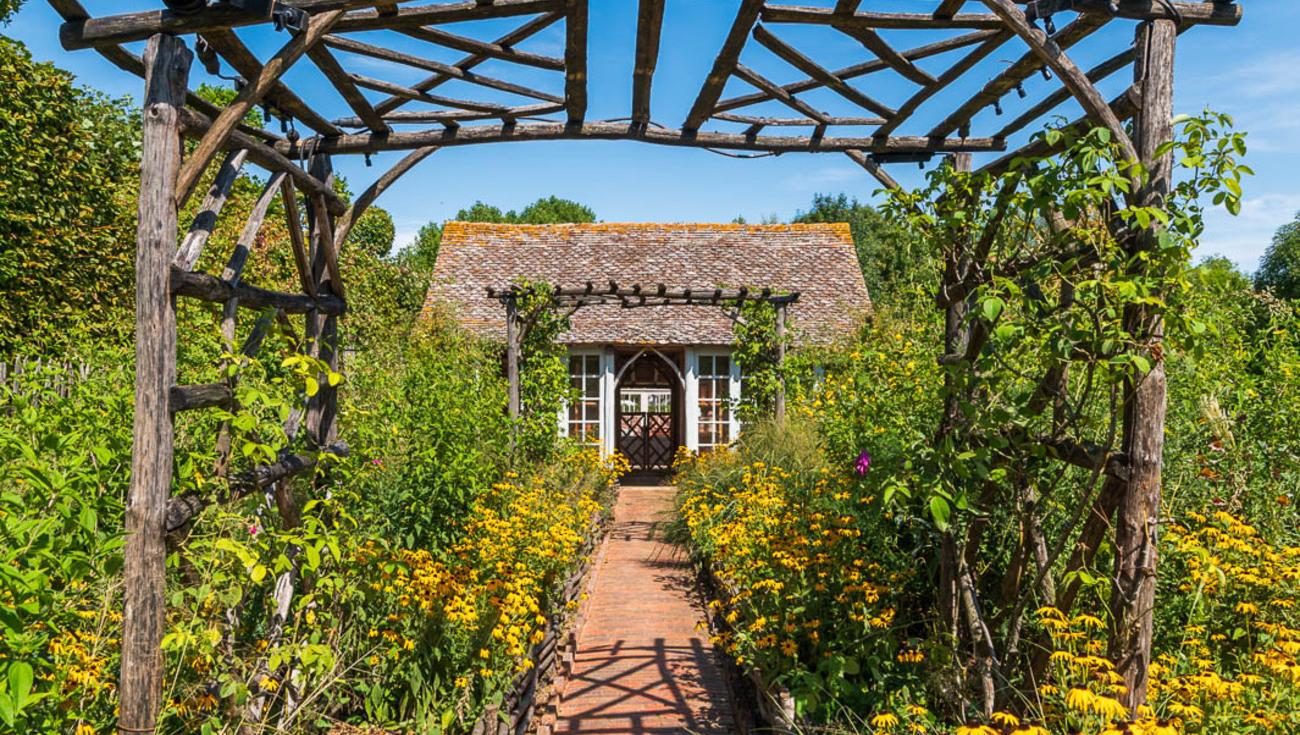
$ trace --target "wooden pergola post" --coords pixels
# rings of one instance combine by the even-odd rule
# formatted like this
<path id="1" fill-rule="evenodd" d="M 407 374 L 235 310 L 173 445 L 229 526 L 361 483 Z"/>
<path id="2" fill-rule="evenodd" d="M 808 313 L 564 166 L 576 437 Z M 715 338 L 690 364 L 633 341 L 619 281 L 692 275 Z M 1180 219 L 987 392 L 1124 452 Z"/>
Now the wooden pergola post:
<path id="1" fill-rule="evenodd" d="M 127 497 L 124 566 L 124 610 L 121 657 L 119 730 L 131 733 L 147 733 L 155 730 L 161 695 L 162 673 L 161 641 L 165 622 L 165 519 L 171 484 L 174 435 L 168 396 L 176 378 L 176 323 L 169 271 L 178 240 L 177 180 L 183 152 L 179 109 L 184 105 L 192 54 L 180 38 L 157 33 L 149 39 L 145 54 L 145 83 L 136 264 L 136 368 L 131 481 Z"/>
<path id="2" fill-rule="evenodd" d="M 785 420 L 786 396 L 784 366 L 786 351 L 786 303 L 782 302 L 776 304 L 775 325 L 775 336 L 777 344 L 777 380 L 774 411 L 775 419 L 778 424 L 784 424 Z"/>
<path id="3" fill-rule="evenodd" d="M 507 319 L 506 353 L 507 363 L 508 397 L 509 416 L 513 423 L 518 421 L 521 415 L 519 322 L 518 307 L 516 298 L 512 293 L 505 300 Z M 518 431 L 512 425 L 512 431 Z"/>
<path id="4" fill-rule="evenodd" d="M 343 296 L 343 288 L 338 276 L 337 256 L 334 239 L 334 218 L 321 196 L 308 199 L 307 213 L 309 218 L 311 278 L 317 294 Z M 337 389 L 322 379 L 318 393 L 308 401 L 306 426 L 313 448 L 319 449 L 330 445 L 337 437 Z M 338 314 L 312 309 L 306 316 L 306 335 L 309 354 L 323 361 L 336 373 L 339 367 Z M 309 174 L 328 184 L 333 180 L 332 163 L 328 154 L 317 154 L 310 159 Z"/>
<path id="5" fill-rule="evenodd" d="M 1111 656 L 1127 688 L 1125 704 L 1134 710 L 1146 700 L 1153 631 L 1162 464 L 1167 395 L 1165 370 L 1160 346 L 1163 330 L 1161 313 L 1144 305 L 1133 305 L 1125 311 L 1125 326 L 1135 343 L 1134 349 L 1150 359 L 1151 371 L 1131 378 L 1125 387 L 1123 450 L 1128 457 L 1129 472 L 1117 513 L 1115 577 L 1111 605 L 1113 631 Z M 1172 183 L 1172 150 L 1158 155 L 1159 147 L 1173 139 L 1173 77 L 1177 22 L 1158 18 L 1138 25 L 1136 36 L 1135 83 L 1141 91 L 1141 105 L 1135 121 L 1134 147 L 1147 174 L 1136 191 L 1136 203 L 1141 206 L 1163 207 Z M 1131 268 L 1142 269 L 1141 253 L 1158 247 L 1159 225 L 1154 224 L 1136 234 L 1128 245 Z"/>

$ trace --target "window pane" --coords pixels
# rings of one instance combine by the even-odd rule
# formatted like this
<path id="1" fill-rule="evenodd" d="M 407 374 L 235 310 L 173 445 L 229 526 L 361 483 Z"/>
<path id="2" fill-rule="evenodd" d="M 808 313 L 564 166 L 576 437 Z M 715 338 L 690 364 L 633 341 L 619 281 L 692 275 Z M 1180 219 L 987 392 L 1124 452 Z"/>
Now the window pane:
<path id="1" fill-rule="evenodd" d="M 729 356 L 715 356 L 715 374 L 719 376 L 729 376 L 730 372 L 730 360 Z"/>
<path id="2" fill-rule="evenodd" d="M 584 411 L 584 419 L 588 421 L 599 421 L 599 401 L 591 400 L 583 401 Z"/>
<path id="3" fill-rule="evenodd" d="M 699 443 L 702 447 L 712 445 L 714 442 L 714 429 L 712 424 L 702 423 L 699 428 Z"/>
<path id="4" fill-rule="evenodd" d="M 593 398 L 598 398 L 600 394 L 600 382 L 598 377 L 589 377 L 585 379 L 584 397 Z"/>
<path id="5" fill-rule="evenodd" d="M 699 397 L 702 401 L 714 398 L 714 382 L 711 380 L 701 380 L 699 384 Z"/>
<path id="6" fill-rule="evenodd" d="M 588 355 L 586 358 L 586 372 L 591 375 L 598 375 L 600 372 L 600 358 L 596 355 Z"/>

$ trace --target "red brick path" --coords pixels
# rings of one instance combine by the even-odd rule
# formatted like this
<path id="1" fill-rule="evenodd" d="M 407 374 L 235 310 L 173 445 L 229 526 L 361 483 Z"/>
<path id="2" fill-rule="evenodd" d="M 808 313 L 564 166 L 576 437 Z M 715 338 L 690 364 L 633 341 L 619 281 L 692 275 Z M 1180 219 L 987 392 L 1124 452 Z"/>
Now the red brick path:
<path id="1" fill-rule="evenodd" d="M 732 733 L 732 710 L 722 672 L 715 659 L 706 631 L 696 630 L 696 623 L 703 619 L 692 570 L 682 550 L 661 541 L 662 529 L 672 506 L 673 487 L 623 487 L 616 507 L 614 525 L 594 577 L 586 617 L 581 629 L 571 676 L 563 685 L 555 734 L 645 735 L 675 733 Z"/>

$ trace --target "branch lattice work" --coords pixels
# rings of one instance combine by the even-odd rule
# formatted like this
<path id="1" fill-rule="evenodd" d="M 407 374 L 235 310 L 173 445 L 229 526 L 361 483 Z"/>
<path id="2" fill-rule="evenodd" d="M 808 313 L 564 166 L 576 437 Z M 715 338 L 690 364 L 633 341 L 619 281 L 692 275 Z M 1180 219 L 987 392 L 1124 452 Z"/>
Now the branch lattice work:
<path id="1" fill-rule="evenodd" d="M 666 0 L 637 1 L 628 106 L 607 119 L 590 119 L 603 100 L 589 98 L 589 37 L 612 29 L 591 26 L 587 0 L 280 0 L 265 14 L 221 2 L 163 0 L 188 12 L 138 0 L 133 11 L 94 18 L 78 0 L 47 0 L 65 21 L 58 32 L 65 49 L 94 49 L 110 63 L 145 80 L 137 265 L 137 353 L 135 437 L 128 505 L 119 729 L 124 732 L 154 732 L 159 709 L 167 534 L 182 533 L 210 500 L 194 496 L 171 497 L 174 413 L 235 405 L 235 382 L 182 385 L 176 373 L 175 299 L 180 296 L 222 304 L 222 332 L 233 352 L 239 313 L 260 313 L 238 354 L 253 356 L 274 323 L 330 372 L 339 369 L 338 321 L 348 308 L 338 255 L 360 215 L 396 181 L 441 147 L 548 140 L 618 140 L 769 155 L 797 152 L 842 152 L 891 190 L 898 185 L 883 164 L 925 161 L 943 152 L 968 167 L 971 154 L 1001 154 L 981 169 L 995 174 L 1010 169 L 1023 156 L 1055 153 L 1041 138 L 1008 153 L 1010 140 L 1072 100 L 1084 113 L 1071 126 L 1103 126 L 1144 167 L 1159 165 L 1158 145 L 1171 137 L 1173 40 L 1195 25 L 1237 25 L 1242 10 L 1230 0 L 932 0 L 930 13 L 860 11 L 861 0 L 809 0 L 813 7 L 741 0 L 694 95 L 677 101 L 687 115 L 677 128 L 656 123 L 655 73 L 661 54 L 685 49 L 665 37 Z M 348 452 L 338 435 L 335 384 L 321 376 L 321 388 L 285 420 L 286 435 L 306 434 L 308 454 L 285 452 L 277 461 L 228 475 L 233 499 L 262 489 L 272 497 L 286 527 L 298 525 L 301 513 L 290 480 Z M 555 306 L 771 303 L 783 331 L 785 310 L 799 295 L 741 289 L 674 289 L 613 284 L 555 288 Z M 301 292 L 287 293 L 258 288 L 242 279 L 249 251 L 276 197 L 282 200 Z M 271 174 L 221 274 L 194 271 L 240 172 L 251 161 Z M 332 155 L 409 151 L 349 204 L 333 190 Z M 1125 447 L 1147 448 L 1163 429 L 1163 383 L 1150 380 L 1128 391 L 1136 407 L 1125 429 Z M 1129 498 L 1159 498 L 1160 455 L 1126 449 L 1123 467 L 1106 470 Z M 236 96 L 220 107 L 189 89 L 195 57 L 209 77 L 238 78 Z M 508 309 L 512 412 L 518 414 L 517 290 L 490 290 Z M 1131 65 L 1135 83 L 1106 100 L 1097 86 Z M 1161 164 L 1142 195 L 1159 204 L 1168 188 L 1169 166 Z M 250 727 L 265 721 L 272 704 L 259 694 L 245 713 Z M 837 44 L 863 56 L 846 65 L 828 63 L 824 48 Z M 1100 466 L 1107 461 L 1067 447 L 1056 452 L 1067 462 Z M 276 588 L 276 610 L 288 610 L 296 591 L 292 578 Z M 182 233 L 179 207 L 201 195 L 198 216 Z M 227 425 L 216 439 L 224 475 L 232 437 Z M 1087 66 L 1078 65 L 1079 49 L 1109 46 Z M 1052 83 L 1032 99 L 1027 88 L 1039 74 Z M 1136 32 L 1102 33 L 1120 21 L 1138 21 Z M 1005 103 L 1014 115 L 1007 123 L 993 122 Z M 249 111 L 263 110 L 263 125 L 250 124 Z M 1157 322 L 1137 339 L 1158 339 Z M 751 90 L 723 96 L 734 81 Z M 208 172 L 215 173 L 206 191 L 196 191 Z M 181 136 L 195 140 L 187 156 Z M 289 320 L 302 314 L 301 333 Z"/>

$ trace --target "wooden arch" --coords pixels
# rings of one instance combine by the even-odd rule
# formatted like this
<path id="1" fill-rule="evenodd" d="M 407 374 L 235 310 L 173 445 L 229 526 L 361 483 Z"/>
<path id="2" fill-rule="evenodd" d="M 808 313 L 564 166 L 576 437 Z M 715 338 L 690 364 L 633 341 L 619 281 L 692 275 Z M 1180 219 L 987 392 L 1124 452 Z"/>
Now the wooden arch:
<path id="1" fill-rule="evenodd" d="M 815 7 L 740 0 L 736 16 L 683 121 L 676 127 L 659 126 L 652 116 L 652 86 L 660 49 L 665 0 L 639 0 L 630 114 L 622 120 L 588 120 L 588 0 L 290 0 L 207 4 L 201 0 L 166 0 L 186 13 L 141 0 L 135 12 L 93 18 L 78 0 L 47 0 L 66 20 L 58 32 L 65 49 L 93 48 L 112 64 L 145 79 L 142 167 L 137 250 L 137 355 L 135 439 L 128 503 L 120 730 L 152 733 L 159 707 L 166 533 L 179 499 L 171 498 L 173 412 L 230 404 L 232 385 L 177 385 L 174 296 L 220 302 L 226 311 L 222 329 L 231 340 L 240 308 L 274 309 L 272 320 L 260 319 L 243 350 L 251 355 L 273 320 L 303 314 L 305 343 L 312 354 L 337 368 L 338 317 L 346 310 L 346 290 L 337 255 L 355 221 L 392 183 L 440 147 L 543 140 L 630 140 L 653 144 L 763 153 L 830 152 L 846 154 L 889 189 L 898 186 L 881 165 L 939 155 L 1003 153 L 1008 139 L 1072 99 L 1086 112 L 1079 124 L 1102 125 L 1154 174 L 1133 197 L 1157 206 L 1168 191 L 1172 166 L 1156 152 L 1170 138 L 1174 38 L 1195 25 L 1237 25 L 1242 10 L 1230 0 L 934 0 L 929 13 L 859 11 L 860 0 L 823 0 Z M 1121 530 L 1143 537 L 1145 530 L 1123 526 L 1158 502 L 1164 394 L 1163 369 L 1130 389 Z M 275 196 L 284 198 L 302 292 L 281 294 L 244 283 L 241 278 L 248 247 Z M 221 275 L 193 271 L 241 168 L 252 161 L 272 175 Z M 347 206 L 331 188 L 331 156 L 409 150 L 409 154 Z M 823 25 L 863 46 L 864 61 L 833 70 L 782 38 L 782 27 Z M 337 439 L 335 390 L 325 383 L 286 429 L 304 428 L 317 451 L 344 451 Z M 922 107 L 981 68 L 980 62 L 1009 47 L 1014 58 L 932 126 L 915 129 Z M 189 90 L 189 70 L 196 53 L 206 68 L 233 70 L 245 81 L 231 104 L 215 107 Z M 1139 21 L 1134 38 L 1085 71 L 1066 52 L 1116 20 Z M 1040 72 L 1060 85 L 1004 124 L 987 125 L 986 108 L 1001 113 L 1003 100 Z M 558 90 L 543 90 L 475 70 L 489 60 L 556 75 Z M 284 487 L 280 481 L 310 466 L 314 457 L 286 457 L 243 478 L 253 488 Z M 367 37 L 380 31 L 465 55 L 453 64 L 391 48 Z M 779 85 L 742 61 L 742 53 L 761 50 L 800 72 L 801 80 Z M 914 86 L 902 104 L 890 105 L 866 92 L 860 80 L 890 75 Z M 260 59 L 240 36 L 240 29 L 281 28 L 283 43 L 273 55 Z M 564 49 L 558 56 L 521 50 L 522 42 L 563 21 Z M 1154 575 L 1143 572 L 1139 553 L 1124 583 L 1139 610 L 1154 592 Z M 254 107 L 311 130 L 303 138 L 243 123 Z M 910 48 L 894 48 L 880 33 L 907 29 L 950 32 L 946 38 Z M 521 18 L 512 30 L 489 39 L 447 30 L 448 25 Z M 362 73 L 375 61 L 425 72 L 424 79 L 406 85 Z M 518 104 L 448 96 L 438 88 L 450 82 L 521 99 Z M 1095 84 L 1132 65 L 1133 85 L 1113 100 L 1104 99 Z M 850 109 L 841 115 L 819 110 L 799 96 L 814 90 L 829 90 Z M 325 82 L 294 89 L 284 75 L 306 57 Z M 203 197 L 201 213 L 182 235 L 177 208 L 197 194 Z M 984 163 L 983 170 L 1004 171 L 1020 153 L 1051 154 L 1044 143 Z M 345 103 L 353 115 L 331 119 L 318 110 L 331 94 Z M 917 62 L 952 52 L 959 56 L 935 73 Z M 768 102 L 785 106 L 793 117 L 773 117 L 750 109 Z M 218 174 L 207 191 L 197 192 L 200 176 L 220 157 Z M 1159 321 L 1145 320 L 1138 343 L 1159 340 Z M 755 91 L 724 99 L 724 88 L 735 77 Z M 183 161 L 182 134 L 198 141 Z M 297 513 L 287 496 L 282 511 L 290 523 Z M 1067 451 L 1070 461 L 1110 462 Z M 767 134 L 771 129 L 803 131 L 795 135 Z M 148 42 L 141 56 L 130 44 Z M 1123 126 L 1135 117 L 1133 137 Z"/>

